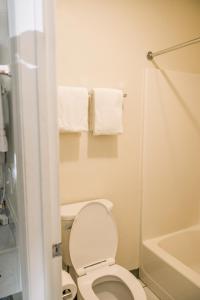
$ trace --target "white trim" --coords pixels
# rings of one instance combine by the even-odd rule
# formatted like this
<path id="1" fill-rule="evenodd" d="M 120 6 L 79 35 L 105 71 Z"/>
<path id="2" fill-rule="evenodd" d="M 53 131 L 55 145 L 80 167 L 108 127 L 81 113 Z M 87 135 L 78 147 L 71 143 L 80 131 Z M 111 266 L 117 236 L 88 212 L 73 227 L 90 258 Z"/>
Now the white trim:
<path id="1" fill-rule="evenodd" d="M 48 269 L 46 273 L 46 295 L 45 299 L 51 299 L 53 300 L 61 298 L 61 258 L 54 258 L 52 261 L 52 244 L 61 242 L 60 208 L 59 207 L 58 182 L 58 165 L 59 167 L 58 140 L 57 107 L 56 71 L 55 52 L 55 1 L 43 0 L 44 22 L 43 22 L 45 37 L 37 36 L 37 43 L 40 45 L 37 50 L 37 55 L 39 70 L 38 74 L 39 94 L 39 102 L 40 130 L 41 160 L 43 184 L 44 199 L 43 204 L 43 210 L 46 215 L 44 219 L 43 226 L 45 233 L 45 255 L 46 265 Z M 45 74 L 39 71 L 42 69 L 45 71 Z M 41 44 L 43 50 L 41 52 Z M 46 90 L 43 89 L 45 85 Z M 51 211 L 49 208 L 50 205 Z"/>
<path id="2" fill-rule="evenodd" d="M 58 147 L 56 90 L 54 36 L 54 0 L 23 0 L 23 5 L 17 6 L 19 4 L 17 0 L 10 2 L 10 21 L 12 36 L 12 60 L 14 64 L 12 68 L 13 76 L 13 93 L 15 100 L 14 111 L 16 115 L 15 122 L 15 137 L 18 173 L 17 190 L 18 196 L 20 245 L 22 265 L 22 277 L 23 299 L 30 300 L 55 300 L 61 298 L 61 258 L 52 259 L 52 243 L 60 241 L 60 227 L 58 185 Z M 42 22 L 43 31 L 38 31 L 38 24 Z M 26 23 L 22 26 L 21 21 L 26 15 Z M 35 67 L 30 69 L 30 65 Z"/>

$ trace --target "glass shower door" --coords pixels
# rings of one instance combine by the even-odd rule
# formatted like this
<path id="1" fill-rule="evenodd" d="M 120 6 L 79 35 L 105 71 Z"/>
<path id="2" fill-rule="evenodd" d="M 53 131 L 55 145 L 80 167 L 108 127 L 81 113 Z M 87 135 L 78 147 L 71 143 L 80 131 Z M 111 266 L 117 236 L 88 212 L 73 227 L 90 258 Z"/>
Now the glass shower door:
<path id="1" fill-rule="evenodd" d="M 8 22 L 7 0 L 0 0 L 0 299 L 14 299 L 18 300 L 22 299 L 21 292 L 21 267 L 19 259 L 18 236 L 18 224 L 17 197 L 16 188 L 17 172 L 15 148 L 14 138 L 13 109 L 12 85 L 9 68 L 10 62 L 10 44 Z"/>

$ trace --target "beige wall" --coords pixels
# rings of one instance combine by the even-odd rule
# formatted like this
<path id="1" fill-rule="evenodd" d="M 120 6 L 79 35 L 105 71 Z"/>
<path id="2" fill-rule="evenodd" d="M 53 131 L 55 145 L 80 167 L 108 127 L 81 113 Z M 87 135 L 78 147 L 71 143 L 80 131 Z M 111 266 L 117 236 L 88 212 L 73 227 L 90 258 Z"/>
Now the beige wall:
<path id="1" fill-rule="evenodd" d="M 142 133 L 142 128 L 144 77 L 144 70 L 146 66 L 154 66 L 146 60 L 145 55 L 148 50 L 158 50 L 192 38 L 198 35 L 200 23 L 200 2 L 193 0 L 181 0 L 177 1 L 167 0 L 97 0 L 57 0 L 57 48 L 58 84 L 92 87 L 105 87 L 122 88 L 129 94 L 125 101 L 124 116 L 124 133 L 116 137 L 96 137 L 86 134 L 64 134 L 60 136 L 60 181 L 61 203 L 65 203 L 101 197 L 110 198 L 114 204 L 114 214 L 117 222 L 119 233 L 119 246 L 117 262 L 130 269 L 138 267 L 139 261 L 140 208 L 141 202 L 141 178 L 140 174 L 141 156 L 140 148 Z M 182 71 L 200 72 L 199 45 L 190 47 L 161 57 L 156 60 L 160 67 Z"/>

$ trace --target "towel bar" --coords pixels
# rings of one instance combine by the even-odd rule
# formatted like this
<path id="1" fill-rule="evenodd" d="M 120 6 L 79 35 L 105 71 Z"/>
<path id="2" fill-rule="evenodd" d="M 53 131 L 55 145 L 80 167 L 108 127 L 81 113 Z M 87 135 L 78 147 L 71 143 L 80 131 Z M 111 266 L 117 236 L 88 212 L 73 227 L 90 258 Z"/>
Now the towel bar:
<path id="1" fill-rule="evenodd" d="M 10 68 L 10 66 L 8 65 L 0 65 L 0 75 L 11 77 Z"/>
<path id="2" fill-rule="evenodd" d="M 0 71 L 0 75 L 11 77 L 11 74 L 4 71 Z"/>
<path id="3" fill-rule="evenodd" d="M 89 93 L 89 97 L 91 97 L 93 95 L 93 91 L 89 91 L 88 95 Z M 125 98 L 129 95 L 127 93 L 123 93 L 123 97 Z"/>

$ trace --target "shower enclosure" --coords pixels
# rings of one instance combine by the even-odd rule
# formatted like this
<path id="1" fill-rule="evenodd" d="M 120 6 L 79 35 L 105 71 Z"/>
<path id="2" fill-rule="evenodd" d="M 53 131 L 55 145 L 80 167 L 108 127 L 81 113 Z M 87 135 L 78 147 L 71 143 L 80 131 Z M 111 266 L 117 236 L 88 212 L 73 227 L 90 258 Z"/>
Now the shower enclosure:
<path id="1" fill-rule="evenodd" d="M 200 189 L 199 185 L 200 171 L 200 158 L 199 154 L 200 144 L 200 74 L 165 70 L 158 67 L 146 70 L 145 83 L 144 143 L 143 152 L 143 198 L 142 221 L 141 261 L 140 278 L 163 300 L 200 300 L 200 295 L 200 222 L 199 209 Z"/>

